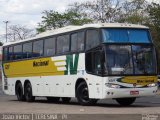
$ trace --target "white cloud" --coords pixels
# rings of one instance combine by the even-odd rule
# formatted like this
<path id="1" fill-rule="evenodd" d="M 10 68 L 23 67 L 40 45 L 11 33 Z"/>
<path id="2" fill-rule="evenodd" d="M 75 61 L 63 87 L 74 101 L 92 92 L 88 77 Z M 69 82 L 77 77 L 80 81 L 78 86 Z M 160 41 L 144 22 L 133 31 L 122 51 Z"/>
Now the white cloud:
<path id="1" fill-rule="evenodd" d="M 42 15 L 41 13 L 45 10 L 53 10 L 61 12 L 65 12 L 63 11 L 68 7 L 67 5 L 77 1 L 78 2 L 82 2 L 87 1 L 89 0 L 0 0 L 0 35 L 4 34 L 5 32 L 5 24 L 2 22 L 6 20 L 10 21 L 8 25 L 10 25 L 19 24 L 28 26 L 30 28 L 34 28 L 38 25 L 36 24 L 41 21 L 41 17 Z"/>
<path id="2" fill-rule="evenodd" d="M 5 33 L 5 24 L 1 21 L 3 21 L 7 20 L 10 21 L 8 25 L 20 24 L 23 25 L 27 26 L 30 28 L 34 28 L 38 25 L 36 24 L 41 21 L 41 17 L 42 15 L 41 13 L 45 10 L 53 10 L 61 12 L 64 12 L 67 7 L 69 6 L 66 6 L 77 1 L 78 2 L 90 1 L 88 0 L 0 0 L 0 35 Z M 93 1 L 93 0 L 89 0 L 91 1 Z"/>

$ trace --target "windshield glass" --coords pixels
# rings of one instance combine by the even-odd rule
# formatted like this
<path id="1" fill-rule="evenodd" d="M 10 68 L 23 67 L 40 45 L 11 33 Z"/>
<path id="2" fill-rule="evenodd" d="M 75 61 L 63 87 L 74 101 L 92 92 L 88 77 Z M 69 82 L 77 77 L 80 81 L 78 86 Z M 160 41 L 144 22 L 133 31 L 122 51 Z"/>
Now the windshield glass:
<path id="1" fill-rule="evenodd" d="M 150 43 L 151 41 L 149 35 L 149 31 L 146 29 L 127 29 L 113 28 L 109 28 L 107 29 L 102 29 L 103 41 L 105 43 Z"/>
<path id="2" fill-rule="evenodd" d="M 134 44 L 132 47 L 133 53 L 133 57 L 135 70 L 135 74 L 151 74 L 155 73 L 155 64 L 153 54 L 152 50 L 153 51 L 151 47 L 138 46 L 138 45 L 135 46 Z"/>
<path id="3" fill-rule="evenodd" d="M 135 74 L 155 74 L 156 72 L 155 67 L 155 63 L 154 54 L 152 48 L 152 47 L 136 45 L 110 45 L 106 46 L 106 66 L 108 74 L 114 75 L 116 74 L 120 75 Z"/>

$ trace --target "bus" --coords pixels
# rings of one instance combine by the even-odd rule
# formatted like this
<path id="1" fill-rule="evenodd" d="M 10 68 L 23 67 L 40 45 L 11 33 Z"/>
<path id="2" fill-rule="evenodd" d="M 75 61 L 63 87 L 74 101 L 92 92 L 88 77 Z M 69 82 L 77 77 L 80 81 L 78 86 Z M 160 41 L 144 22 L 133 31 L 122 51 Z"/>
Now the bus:
<path id="1" fill-rule="evenodd" d="M 63 102 L 70 102 L 71 98 L 76 98 L 81 105 L 91 105 L 102 99 L 112 99 L 117 101 L 121 105 L 125 106 L 130 105 L 135 102 L 136 98 L 156 95 L 157 91 L 157 65 L 155 49 L 150 34 L 148 27 L 141 25 L 118 23 L 100 23 L 96 24 L 88 24 L 80 26 L 69 26 L 45 32 L 40 34 L 35 37 L 20 41 L 7 43 L 3 45 L 2 79 L 3 90 L 5 94 L 12 95 L 16 95 L 19 101 L 24 101 L 31 102 L 35 100 L 35 97 L 46 97 L 48 101 L 57 102 L 61 100 Z"/>

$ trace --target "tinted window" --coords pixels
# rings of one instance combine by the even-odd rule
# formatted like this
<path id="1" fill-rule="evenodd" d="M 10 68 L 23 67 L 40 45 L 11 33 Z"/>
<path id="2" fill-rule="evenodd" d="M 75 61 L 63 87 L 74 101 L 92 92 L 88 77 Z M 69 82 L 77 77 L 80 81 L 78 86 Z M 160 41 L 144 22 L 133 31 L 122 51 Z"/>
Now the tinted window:
<path id="1" fill-rule="evenodd" d="M 22 45 L 18 45 L 14 46 L 14 60 L 21 59 L 22 57 Z"/>
<path id="2" fill-rule="evenodd" d="M 76 51 L 80 51 L 84 50 L 84 32 L 81 32 L 73 34 L 71 36 L 71 51 L 74 51 L 72 52 Z"/>
<path id="3" fill-rule="evenodd" d="M 99 34 L 98 30 L 88 30 L 87 33 L 86 44 L 86 48 L 87 50 L 96 46 L 100 43 L 99 38 Z"/>
<path id="4" fill-rule="evenodd" d="M 13 60 L 13 47 L 9 47 L 8 60 Z"/>
<path id="5" fill-rule="evenodd" d="M 47 56 L 53 56 L 55 53 L 55 38 L 48 38 L 50 39 L 46 39 L 44 45 L 44 55 Z"/>
<path id="6" fill-rule="evenodd" d="M 107 60 L 106 63 L 107 69 L 109 74 L 133 74 L 133 66 L 131 50 L 131 46 L 127 45 L 109 45 L 111 46 L 107 46 L 106 49 L 106 56 Z"/>
<path id="7" fill-rule="evenodd" d="M 40 41 L 34 41 L 33 44 L 33 57 L 36 57 L 43 56 L 43 40 L 38 40 Z"/>
<path id="8" fill-rule="evenodd" d="M 129 34 L 128 32 L 129 36 L 129 40 L 130 42 L 143 43 L 150 43 L 149 34 L 148 30 L 136 30 L 133 29 L 129 30 Z"/>
<path id="9" fill-rule="evenodd" d="M 156 72 L 155 65 L 156 67 L 154 55 L 155 57 L 155 55 L 153 51 L 153 48 L 149 46 L 133 45 L 132 44 L 133 55 L 133 59 L 135 70 L 135 74 L 155 74 Z"/>
<path id="10" fill-rule="evenodd" d="M 92 56 L 92 52 L 90 52 L 86 54 L 85 60 L 86 62 L 85 61 L 86 65 L 86 69 L 88 72 L 92 72 L 93 70 L 93 65 L 91 64 L 93 64 L 92 60 L 93 62 Z"/>
<path id="11" fill-rule="evenodd" d="M 104 29 L 102 30 L 103 32 L 103 41 L 106 42 L 111 43 L 109 42 L 123 43 L 121 42 L 128 43 L 150 43 L 149 33 L 148 30 L 138 29 Z"/>
<path id="12" fill-rule="evenodd" d="M 69 51 L 69 35 L 63 35 L 65 36 L 61 36 L 57 37 L 57 53 L 64 53 Z"/>
<path id="13" fill-rule="evenodd" d="M 87 72 L 91 72 L 95 74 L 101 74 L 102 72 L 102 67 L 101 54 L 99 50 L 94 50 L 96 51 L 88 52 L 86 55 L 86 68 Z"/>
<path id="14" fill-rule="evenodd" d="M 142 45 L 107 45 L 106 48 L 106 69 L 107 67 L 108 74 L 115 75 L 127 75 L 131 74 L 142 75 L 147 74 L 145 75 L 154 74 L 156 73 L 156 69 L 155 66 L 156 66 L 154 50 L 153 50 L 152 46 Z"/>
<path id="15" fill-rule="evenodd" d="M 31 58 L 32 56 L 32 42 L 28 43 L 23 44 L 23 58 Z"/>
<path id="16" fill-rule="evenodd" d="M 8 59 L 8 47 L 5 47 L 3 50 L 3 61 L 7 61 Z"/>

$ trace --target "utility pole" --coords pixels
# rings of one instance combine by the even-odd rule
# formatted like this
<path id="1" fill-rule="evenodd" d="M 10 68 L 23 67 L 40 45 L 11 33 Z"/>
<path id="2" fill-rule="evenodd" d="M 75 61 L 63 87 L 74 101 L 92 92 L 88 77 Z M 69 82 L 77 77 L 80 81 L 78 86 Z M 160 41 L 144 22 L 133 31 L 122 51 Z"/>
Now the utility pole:
<path id="1" fill-rule="evenodd" d="M 3 21 L 6 25 L 6 43 L 7 41 L 7 34 L 8 34 L 7 30 L 7 26 L 9 22 L 10 21 Z"/>

